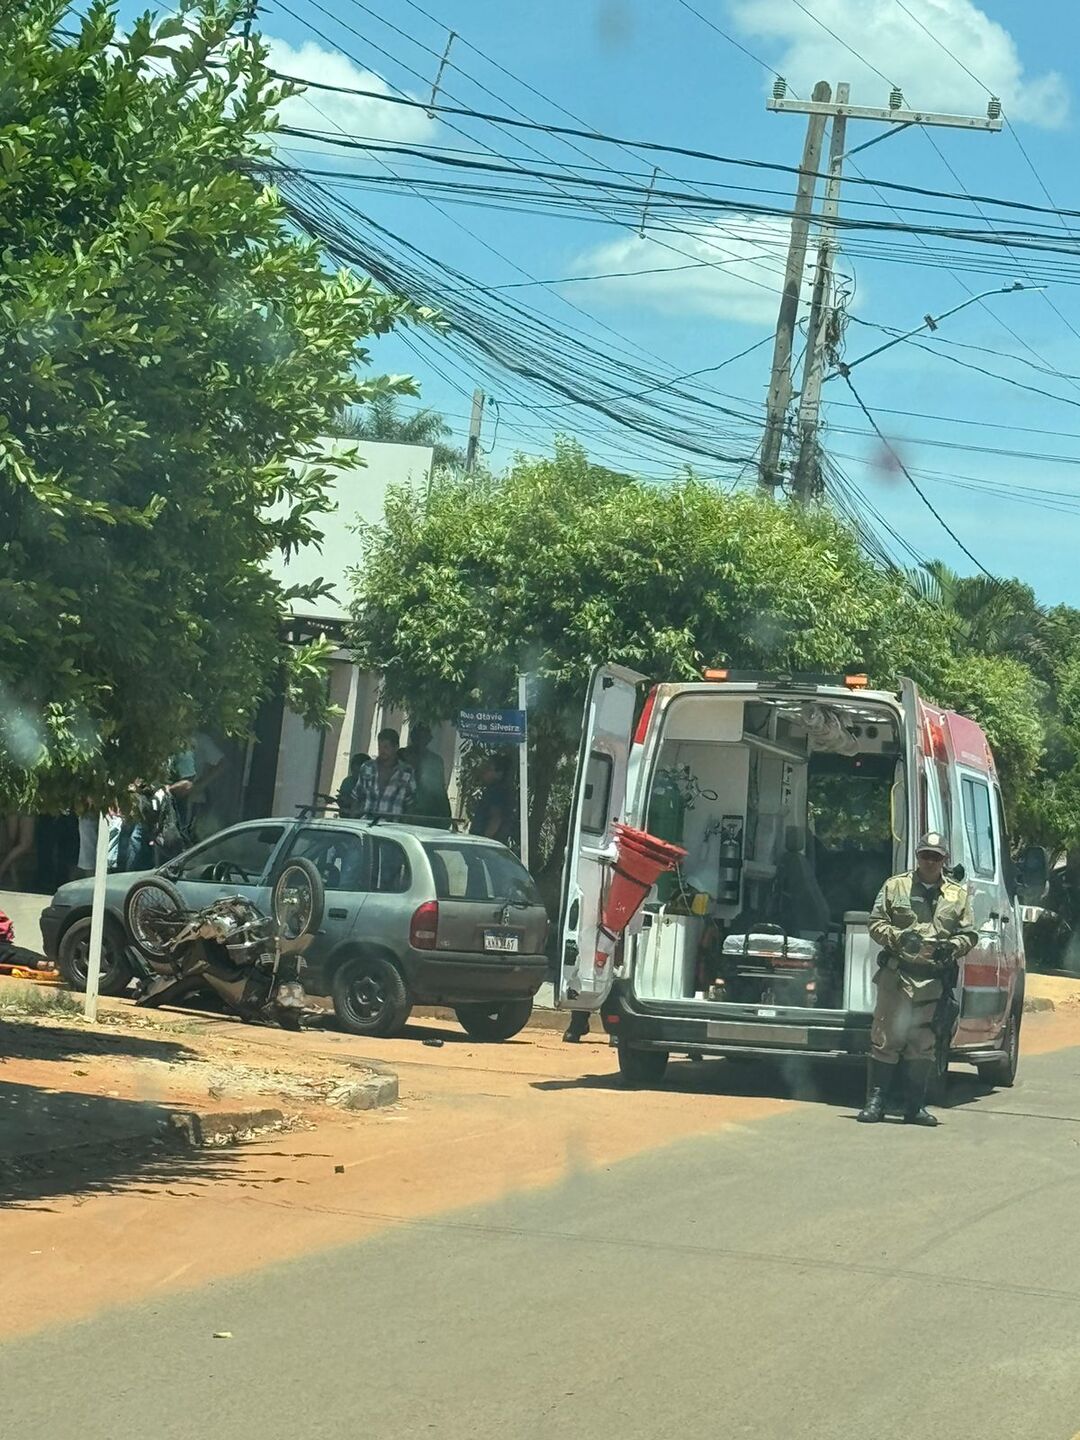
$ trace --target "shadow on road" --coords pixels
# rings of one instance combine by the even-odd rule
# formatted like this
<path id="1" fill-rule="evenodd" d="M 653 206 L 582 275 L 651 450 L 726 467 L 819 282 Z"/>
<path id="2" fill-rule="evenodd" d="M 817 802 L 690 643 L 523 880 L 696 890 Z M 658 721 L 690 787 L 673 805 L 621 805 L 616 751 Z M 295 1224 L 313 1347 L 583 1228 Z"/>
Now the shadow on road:
<path id="1" fill-rule="evenodd" d="M 661 1084 L 644 1088 L 659 1092 L 781 1099 L 821 1104 L 857 1113 L 865 1097 L 866 1078 L 864 1066 L 817 1062 L 801 1057 L 776 1060 L 757 1059 L 672 1061 Z M 979 1103 L 993 1093 L 993 1088 L 971 1073 L 951 1073 L 945 1105 L 931 1107 L 946 1110 Z M 617 1090 L 625 1088 L 619 1076 L 610 1073 L 532 1082 L 532 1087 L 538 1091 L 589 1090 Z"/>
<path id="2" fill-rule="evenodd" d="M 92 1033 L 69 1027 L 1 1022 L 0 1027 L 0 1205 L 29 1205 L 55 1196 L 85 1196 L 171 1182 L 220 1179 L 232 1171 L 229 1155 L 179 1147 L 169 1137 L 169 1120 L 179 1107 L 69 1088 L 72 1067 L 106 1058 L 142 1058 L 181 1064 L 195 1054 L 177 1042 L 117 1033 Z M 19 1077 L 15 1064 L 5 1076 L 5 1062 L 33 1062 L 32 1077 Z"/>

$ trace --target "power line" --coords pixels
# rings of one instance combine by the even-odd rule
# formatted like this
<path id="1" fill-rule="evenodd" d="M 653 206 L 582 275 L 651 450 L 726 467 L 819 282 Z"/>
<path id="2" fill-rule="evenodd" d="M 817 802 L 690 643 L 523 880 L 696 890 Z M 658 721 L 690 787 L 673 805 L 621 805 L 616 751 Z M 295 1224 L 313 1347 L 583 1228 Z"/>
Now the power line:
<path id="1" fill-rule="evenodd" d="M 886 437 L 856 390 L 848 374 L 841 372 L 856 402 L 879 439 L 892 456 L 896 464 L 926 507 L 958 547 L 979 570 L 990 579 L 994 578 L 960 539 L 926 495 Z"/>
<path id="2" fill-rule="evenodd" d="M 681 5 L 709 28 L 719 35 L 732 46 L 757 64 L 769 74 L 777 78 L 781 78 L 778 71 L 737 40 L 710 18 L 703 14 L 686 0 L 677 0 Z"/>
<path id="3" fill-rule="evenodd" d="M 554 125 L 481 111 L 474 108 L 425 102 L 402 94 L 391 95 L 357 86 L 345 86 L 271 70 L 275 78 L 317 90 L 376 100 L 382 103 L 475 119 L 513 128 L 526 129 L 559 136 L 572 136 L 596 143 L 610 144 L 630 149 L 672 154 L 719 164 L 798 175 L 800 167 L 782 163 L 734 156 L 658 142 L 616 136 L 593 130 Z M 849 182 L 938 199 L 965 200 L 1036 214 L 1080 218 L 1080 210 L 1057 209 L 1032 203 L 962 191 L 952 192 L 877 178 L 858 176 Z M 817 178 L 829 178 L 824 172 L 813 172 Z M 275 1 L 285 9 L 282 0 Z"/>

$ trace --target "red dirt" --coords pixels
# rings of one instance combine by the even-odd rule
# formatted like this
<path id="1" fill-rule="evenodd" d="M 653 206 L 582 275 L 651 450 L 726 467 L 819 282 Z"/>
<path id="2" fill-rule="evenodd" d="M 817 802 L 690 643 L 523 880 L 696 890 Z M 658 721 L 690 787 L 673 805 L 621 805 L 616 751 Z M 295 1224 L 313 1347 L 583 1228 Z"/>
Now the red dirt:
<path id="1" fill-rule="evenodd" d="M 573 1175 L 702 1134 L 736 1134 L 804 1103 L 753 1092 L 760 1083 L 755 1067 L 674 1064 L 671 1082 L 664 1090 L 629 1092 L 617 1088 L 615 1056 L 600 1035 L 566 1047 L 553 1032 L 529 1031 L 504 1046 L 481 1046 L 433 1020 L 414 1024 L 401 1041 L 361 1041 L 329 1031 L 289 1035 L 197 1019 L 175 1039 L 205 1050 L 229 1047 L 237 1064 L 323 1074 L 368 1057 L 399 1072 L 402 1103 L 351 1118 L 335 1112 L 314 1130 L 278 1136 L 215 1156 L 217 1174 L 180 1173 L 166 1184 L 132 1180 L 111 1193 L 50 1198 L 4 1213 L 5 1304 L 0 1311 L 0 1336 L 28 1333 L 48 1325 L 358 1240 L 388 1227 L 498 1200 L 512 1193 L 562 1183 Z M 1079 1008 L 1025 1017 L 1024 1049 L 1033 1054 L 1080 1044 Z M 54 1085 L 87 1082 L 143 1098 L 129 1060 L 68 1064 L 88 1074 L 55 1076 Z M 423 1038 L 444 1038 L 442 1049 L 430 1049 L 418 1043 Z M 0 1079 L 14 1078 L 8 1062 L 0 1066 Z M 747 1093 L 719 1093 L 722 1084 Z"/>

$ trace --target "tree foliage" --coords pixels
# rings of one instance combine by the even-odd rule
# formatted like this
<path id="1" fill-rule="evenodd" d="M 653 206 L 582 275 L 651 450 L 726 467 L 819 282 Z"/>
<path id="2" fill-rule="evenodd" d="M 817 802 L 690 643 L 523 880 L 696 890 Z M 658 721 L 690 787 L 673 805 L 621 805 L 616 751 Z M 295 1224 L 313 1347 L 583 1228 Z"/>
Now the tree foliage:
<path id="1" fill-rule="evenodd" d="M 838 671 L 854 664 L 868 669 L 875 683 L 890 684 L 903 672 L 931 678 L 944 674 L 949 656 L 946 623 L 918 599 L 900 577 L 885 576 L 865 560 L 852 533 L 825 510 L 802 511 L 750 495 L 729 496 L 692 478 L 663 489 L 595 467 L 578 445 L 563 441 L 551 459 L 518 459 L 504 477 L 444 478 L 434 486 L 425 508 L 405 489 L 389 496 L 384 524 L 364 531 L 364 560 L 355 577 L 354 638 L 360 666 L 382 672 L 388 698 L 432 719 L 451 716 L 464 705 L 511 703 L 519 670 L 536 676 L 533 721 L 537 790 L 531 824 L 538 838 L 559 834 L 548 822 L 548 800 L 575 747 L 585 683 L 594 662 L 609 659 L 662 678 L 694 678 L 704 665 L 725 662 L 749 668 Z"/>
<path id="2" fill-rule="evenodd" d="M 100 799 L 138 774 L 150 776 L 197 726 L 241 730 L 278 667 L 293 665 L 295 684 L 310 693 L 311 652 L 289 655 L 279 638 L 287 597 L 267 572 L 266 560 L 316 537 L 328 473 L 316 463 L 312 443 L 344 407 L 368 400 L 395 382 L 357 379 L 365 339 L 413 312 L 361 279 L 327 273 L 316 248 L 292 233 L 280 201 L 256 175 L 266 160 L 276 105 L 290 90 L 272 79 L 258 38 L 245 45 L 233 34 L 241 7 L 235 0 L 212 0 L 159 23 L 143 16 L 124 34 L 108 4 L 95 0 L 80 20 L 64 0 L 6 0 L 0 15 L 0 675 L 0 803 L 69 804 L 75 795 Z"/>

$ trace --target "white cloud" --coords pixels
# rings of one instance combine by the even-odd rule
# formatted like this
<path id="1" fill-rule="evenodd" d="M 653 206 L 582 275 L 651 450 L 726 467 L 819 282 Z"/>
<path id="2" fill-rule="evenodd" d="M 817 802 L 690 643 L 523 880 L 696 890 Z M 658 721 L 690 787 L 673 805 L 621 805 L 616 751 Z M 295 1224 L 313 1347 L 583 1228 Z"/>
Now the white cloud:
<path id="1" fill-rule="evenodd" d="M 408 143 L 430 139 L 437 127 L 426 111 L 362 96 L 311 89 L 287 100 L 279 108 L 281 123 L 299 128 L 337 133 L 338 128 L 350 135 Z M 296 49 L 277 37 L 265 36 L 271 67 L 282 74 L 354 89 L 362 89 L 389 96 L 394 93 L 382 79 L 354 64 L 348 57 L 308 41 Z M 290 148 L 322 148 L 317 141 L 283 137 Z M 325 147 L 340 156 L 351 153 L 329 146 Z"/>
<path id="2" fill-rule="evenodd" d="M 730 10 L 738 26 L 747 37 L 772 40 L 785 47 L 775 58 L 776 68 L 801 95 L 808 94 L 818 79 L 851 81 L 853 103 L 886 104 L 884 81 L 850 52 L 855 50 L 901 88 L 910 106 L 950 113 L 985 114 L 987 93 L 945 50 L 943 45 L 1000 98 L 1011 119 L 1056 129 L 1065 123 L 1070 100 L 1065 80 L 1056 70 L 1037 76 L 1026 75 L 1015 41 L 1005 28 L 988 17 L 972 0 L 903 0 L 908 9 L 941 42 L 940 46 L 893 0 L 806 0 L 806 7 L 846 43 L 839 43 L 789 0 L 731 0 Z"/>
<path id="3" fill-rule="evenodd" d="M 757 325 L 775 325 L 789 238 L 788 221 L 764 217 L 732 215 L 724 220 L 698 225 L 663 241 L 629 235 L 592 248 L 578 257 L 574 268 L 582 275 L 624 271 L 639 272 L 629 276 L 573 286 L 575 293 L 587 288 L 592 299 L 634 304 L 668 314 L 693 314 Z M 812 242 L 808 254 L 804 299 L 808 294 L 816 250 Z"/>

